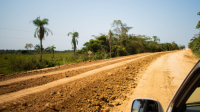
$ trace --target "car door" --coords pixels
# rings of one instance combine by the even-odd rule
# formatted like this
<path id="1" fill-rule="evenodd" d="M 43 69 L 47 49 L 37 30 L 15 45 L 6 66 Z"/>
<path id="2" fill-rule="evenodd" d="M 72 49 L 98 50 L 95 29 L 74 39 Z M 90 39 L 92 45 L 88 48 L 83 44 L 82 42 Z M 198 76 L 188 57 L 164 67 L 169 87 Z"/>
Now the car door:
<path id="1" fill-rule="evenodd" d="M 167 108 L 166 112 L 200 112 L 200 61 L 197 62 L 197 63 L 186 77 L 182 83 L 179 87 L 178 89 L 171 100 Z"/>

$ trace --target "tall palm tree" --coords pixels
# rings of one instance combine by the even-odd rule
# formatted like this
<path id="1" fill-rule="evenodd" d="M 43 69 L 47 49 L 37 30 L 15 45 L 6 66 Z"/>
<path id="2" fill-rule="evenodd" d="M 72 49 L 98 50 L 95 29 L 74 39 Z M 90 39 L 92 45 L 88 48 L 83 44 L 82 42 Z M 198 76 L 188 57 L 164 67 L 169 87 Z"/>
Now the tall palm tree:
<path id="1" fill-rule="evenodd" d="M 41 48 L 40 52 L 41 56 L 40 54 L 40 61 L 42 61 L 42 47 L 43 49 L 42 45 L 42 41 L 44 38 L 45 33 L 47 37 L 49 32 L 53 35 L 52 31 L 49 29 L 45 27 L 44 26 L 44 25 L 48 25 L 48 19 L 46 19 L 40 20 L 40 17 L 37 17 L 34 21 L 33 19 L 33 24 L 37 26 L 35 27 L 37 27 L 35 31 L 34 36 L 36 39 L 36 35 L 40 40 L 40 50 Z"/>
<path id="2" fill-rule="evenodd" d="M 108 35 L 109 36 L 109 40 L 110 52 L 110 56 L 111 58 L 111 53 L 112 41 L 113 33 L 110 29 Z"/>
<path id="3" fill-rule="evenodd" d="M 55 49 L 57 48 L 53 45 L 51 46 L 51 50 L 53 53 L 53 59 L 54 57 L 54 49 Z"/>
<path id="4" fill-rule="evenodd" d="M 72 32 L 74 33 L 70 32 L 69 31 L 68 36 L 71 35 L 72 35 L 72 40 L 71 45 L 72 43 L 72 47 L 74 50 L 74 54 L 75 56 L 75 51 L 77 47 L 78 43 L 77 37 L 78 39 L 79 37 L 79 33 L 77 32 Z"/>

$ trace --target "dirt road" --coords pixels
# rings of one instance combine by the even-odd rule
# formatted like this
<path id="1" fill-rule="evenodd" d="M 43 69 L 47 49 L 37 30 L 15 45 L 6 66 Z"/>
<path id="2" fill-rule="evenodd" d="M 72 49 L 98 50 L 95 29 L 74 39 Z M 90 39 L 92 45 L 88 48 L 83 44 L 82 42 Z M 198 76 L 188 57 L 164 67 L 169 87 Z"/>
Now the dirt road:
<path id="1" fill-rule="evenodd" d="M 86 77 L 87 77 L 96 73 L 98 73 L 106 70 L 110 70 L 110 69 L 125 65 L 127 63 L 129 63 L 135 60 L 141 59 L 141 58 L 149 56 L 149 55 L 145 56 L 141 56 L 137 58 L 127 60 L 127 61 L 120 62 L 115 64 L 109 65 L 98 69 L 92 70 L 91 71 L 80 74 L 79 75 L 68 78 L 65 78 L 58 80 L 45 84 L 41 86 L 38 86 L 33 88 L 25 89 L 17 92 L 9 93 L 11 94 L 1 95 L 0 98 L 0 103 L 1 103 L 13 100 L 14 99 L 20 98 L 20 97 L 34 93 L 46 90 L 47 89 L 52 88 L 57 86 L 62 85 L 66 83 L 71 82 L 75 80 L 80 79 Z M 12 81 L 8 80 L 7 80 L 8 82 L 17 81 L 22 81 L 20 80 L 25 78 L 17 78 L 16 80 L 12 79 L 10 80 Z M 2 81 L 5 82 L 7 85 L 6 81 Z M 4 84 L 3 82 L 2 84 Z"/>
<path id="2" fill-rule="evenodd" d="M 70 66 L 62 67 L 62 69 L 56 69 L 52 71 L 51 71 L 51 67 L 48 72 L 43 70 L 37 71 L 40 73 L 34 74 L 30 74 L 33 72 L 30 72 L 24 76 L 21 76 L 21 74 L 17 74 L 4 77 L 0 78 L 5 80 L 0 81 L 0 86 L 1 92 L 0 90 L 0 95 L 7 93 L 18 91 L 24 89 L 38 86 L 42 85 L 55 81 L 66 78 L 69 80 L 69 78 L 87 72 L 103 67 L 117 63 L 122 62 L 124 62 L 128 60 L 133 59 L 144 56 L 150 55 L 150 53 L 141 53 L 143 54 L 131 55 L 133 56 L 120 57 L 107 60 L 95 61 L 84 64 L 85 63 L 78 63 L 74 64 L 73 68 Z M 13 78 L 14 75 L 17 78 Z M 58 68 L 57 66 L 56 68 Z M 51 72 L 49 72 L 50 70 Z M 80 66 L 81 65 L 83 66 Z"/>
<path id="3" fill-rule="evenodd" d="M 138 97 L 147 97 L 154 98 L 160 101 L 162 105 L 166 108 L 167 104 L 171 98 L 178 86 L 197 61 L 198 60 L 192 56 L 191 51 L 173 51 L 171 52 L 147 53 L 113 59 L 93 62 L 82 63 L 66 66 L 52 70 L 48 69 L 41 72 L 31 72 L 14 76 L 2 77 L 0 83 L 0 111 L 47 111 L 52 112 L 56 111 L 77 112 L 100 111 L 112 112 L 121 111 L 129 111 L 130 103 L 133 98 Z M 162 97 L 163 94 L 166 97 Z"/>
<path id="4" fill-rule="evenodd" d="M 157 99 L 162 105 L 165 111 L 172 97 L 183 80 L 190 71 L 194 65 L 195 65 L 198 60 L 192 57 L 191 52 L 189 51 L 180 51 L 171 54 L 167 54 L 159 58 L 153 63 L 150 65 L 146 71 L 140 74 L 139 74 L 141 78 L 136 89 L 135 90 L 124 103 L 124 104 L 116 108 L 112 111 L 122 111 L 126 110 L 128 112 L 130 111 L 131 103 L 132 100 L 137 97 L 144 97 Z"/>

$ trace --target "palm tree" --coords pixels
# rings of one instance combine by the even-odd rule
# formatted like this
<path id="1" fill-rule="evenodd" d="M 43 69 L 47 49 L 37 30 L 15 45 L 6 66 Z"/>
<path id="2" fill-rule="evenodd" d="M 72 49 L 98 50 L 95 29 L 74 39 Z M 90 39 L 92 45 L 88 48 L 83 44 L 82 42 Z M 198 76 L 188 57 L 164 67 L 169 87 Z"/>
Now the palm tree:
<path id="1" fill-rule="evenodd" d="M 109 40 L 110 52 L 110 56 L 111 58 L 111 53 L 112 41 L 113 33 L 110 29 L 108 35 L 109 36 Z"/>
<path id="2" fill-rule="evenodd" d="M 42 45 L 42 41 L 44 38 L 45 33 L 47 37 L 48 36 L 48 32 L 51 32 L 49 33 L 53 34 L 51 30 L 45 27 L 44 26 L 44 25 L 48 25 L 48 19 L 46 19 L 40 20 L 40 17 L 37 17 L 34 21 L 33 19 L 33 24 L 37 26 L 36 31 L 35 29 L 34 37 L 36 37 L 37 36 L 40 40 L 40 50 L 41 48 L 40 53 L 41 54 L 40 57 L 41 58 L 40 61 L 42 61 L 42 47 L 43 49 Z"/>
<path id="3" fill-rule="evenodd" d="M 51 50 L 53 53 L 53 59 L 54 57 L 54 49 L 55 49 L 57 48 L 53 45 L 51 46 Z"/>
<path id="4" fill-rule="evenodd" d="M 77 47 L 78 43 L 77 37 L 78 39 L 79 37 L 79 33 L 77 32 L 72 32 L 74 33 L 70 32 L 69 31 L 68 36 L 71 35 L 72 35 L 72 40 L 71 45 L 72 43 L 72 47 L 74 50 L 74 54 L 75 56 L 75 51 Z"/>

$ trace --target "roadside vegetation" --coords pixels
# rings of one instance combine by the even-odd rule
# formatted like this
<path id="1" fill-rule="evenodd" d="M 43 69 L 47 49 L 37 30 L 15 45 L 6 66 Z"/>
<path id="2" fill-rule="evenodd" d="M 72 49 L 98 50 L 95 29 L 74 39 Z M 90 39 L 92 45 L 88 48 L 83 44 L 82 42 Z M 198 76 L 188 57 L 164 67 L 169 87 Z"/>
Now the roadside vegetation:
<path id="1" fill-rule="evenodd" d="M 81 62 L 88 61 L 89 59 L 88 55 L 88 51 L 92 51 L 91 60 L 96 60 L 107 59 L 120 56 L 125 56 L 139 53 L 152 52 L 156 52 L 176 50 L 185 48 L 182 46 L 178 46 L 174 41 L 170 43 L 160 43 L 160 38 L 156 36 L 151 37 L 144 35 L 140 35 L 128 34 L 128 31 L 133 28 L 124 23 L 120 20 L 115 20 L 111 25 L 112 29 L 108 30 L 108 34 L 92 35 L 95 39 L 91 39 L 83 45 L 84 47 L 78 51 L 77 49 L 79 34 L 78 32 L 70 32 L 67 34 L 73 38 L 71 42 L 73 50 L 65 51 L 56 51 L 56 46 L 53 45 L 43 49 L 42 42 L 43 38 L 44 40 L 45 33 L 47 37 L 50 32 L 52 35 L 52 31 L 43 26 L 48 24 L 48 19 L 39 20 L 41 19 L 39 17 L 33 20 L 33 24 L 37 26 L 36 31 L 35 29 L 34 37 L 38 37 L 41 43 L 34 46 L 30 43 L 25 44 L 25 50 L 19 50 L 17 51 L 13 50 L 3 51 L 5 52 L 0 51 L 0 74 L 6 74 L 4 75 L 15 73 L 38 69 L 49 67 L 59 66 L 60 65 Z M 34 48 L 34 50 L 30 49 Z"/>
<path id="2" fill-rule="evenodd" d="M 43 60 L 41 63 L 40 58 L 40 54 L 33 52 L 31 53 L 33 54 L 24 53 L 26 54 L 18 53 L 4 53 L 0 54 L 0 74 L 4 74 L 5 75 L 15 73 L 23 72 L 31 70 L 39 69 L 49 67 L 59 66 L 60 65 L 73 63 L 76 61 L 72 51 L 68 51 L 70 52 L 57 52 L 54 54 L 54 58 L 52 58 L 53 54 L 54 53 L 43 53 Z"/>
<path id="3" fill-rule="evenodd" d="M 200 58 L 200 36 L 200 32 L 199 33 L 199 34 L 195 34 L 193 38 L 192 36 L 192 40 L 191 38 L 189 44 L 188 42 L 188 47 L 192 50 L 193 54 L 198 58 Z M 199 29 L 199 31 L 200 31 L 200 30 L 200 19 L 197 24 L 196 29 Z M 197 15 L 200 15 L 200 12 L 198 12 Z"/>
<path id="4" fill-rule="evenodd" d="M 132 27 L 128 27 L 124 22 L 123 24 L 121 20 L 115 20 L 112 24 L 113 29 L 114 27 L 113 31 L 109 30 L 108 34 L 101 34 L 98 36 L 93 35 L 94 39 L 91 39 L 83 45 L 84 47 L 80 50 L 75 51 L 79 54 L 86 54 L 89 50 L 93 52 L 93 59 L 104 59 L 119 56 L 123 56 L 135 54 L 139 53 L 150 52 L 155 52 L 166 51 L 182 49 L 185 47 L 183 46 L 178 46 L 175 42 L 169 43 L 160 43 L 160 38 L 156 36 L 154 36 L 151 38 L 150 36 L 142 35 L 138 35 L 128 34 L 128 31 L 133 28 Z M 109 53 L 110 51 L 110 55 Z"/>
<path id="5" fill-rule="evenodd" d="M 45 33 L 47 37 L 49 32 L 52 34 L 53 34 L 51 30 L 45 27 L 44 26 L 44 25 L 48 25 L 48 19 L 46 19 L 40 20 L 40 17 L 37 17 L 34 21 L 33 19 L 33 24 L 37 27 L 35 31 L 34 36 L 36 39 L 38 37 L 40 41 L 40 49 L 41 47 L 40 54 L 40 61 L 42 61 L 42 40 L 44 39 Z"/>

